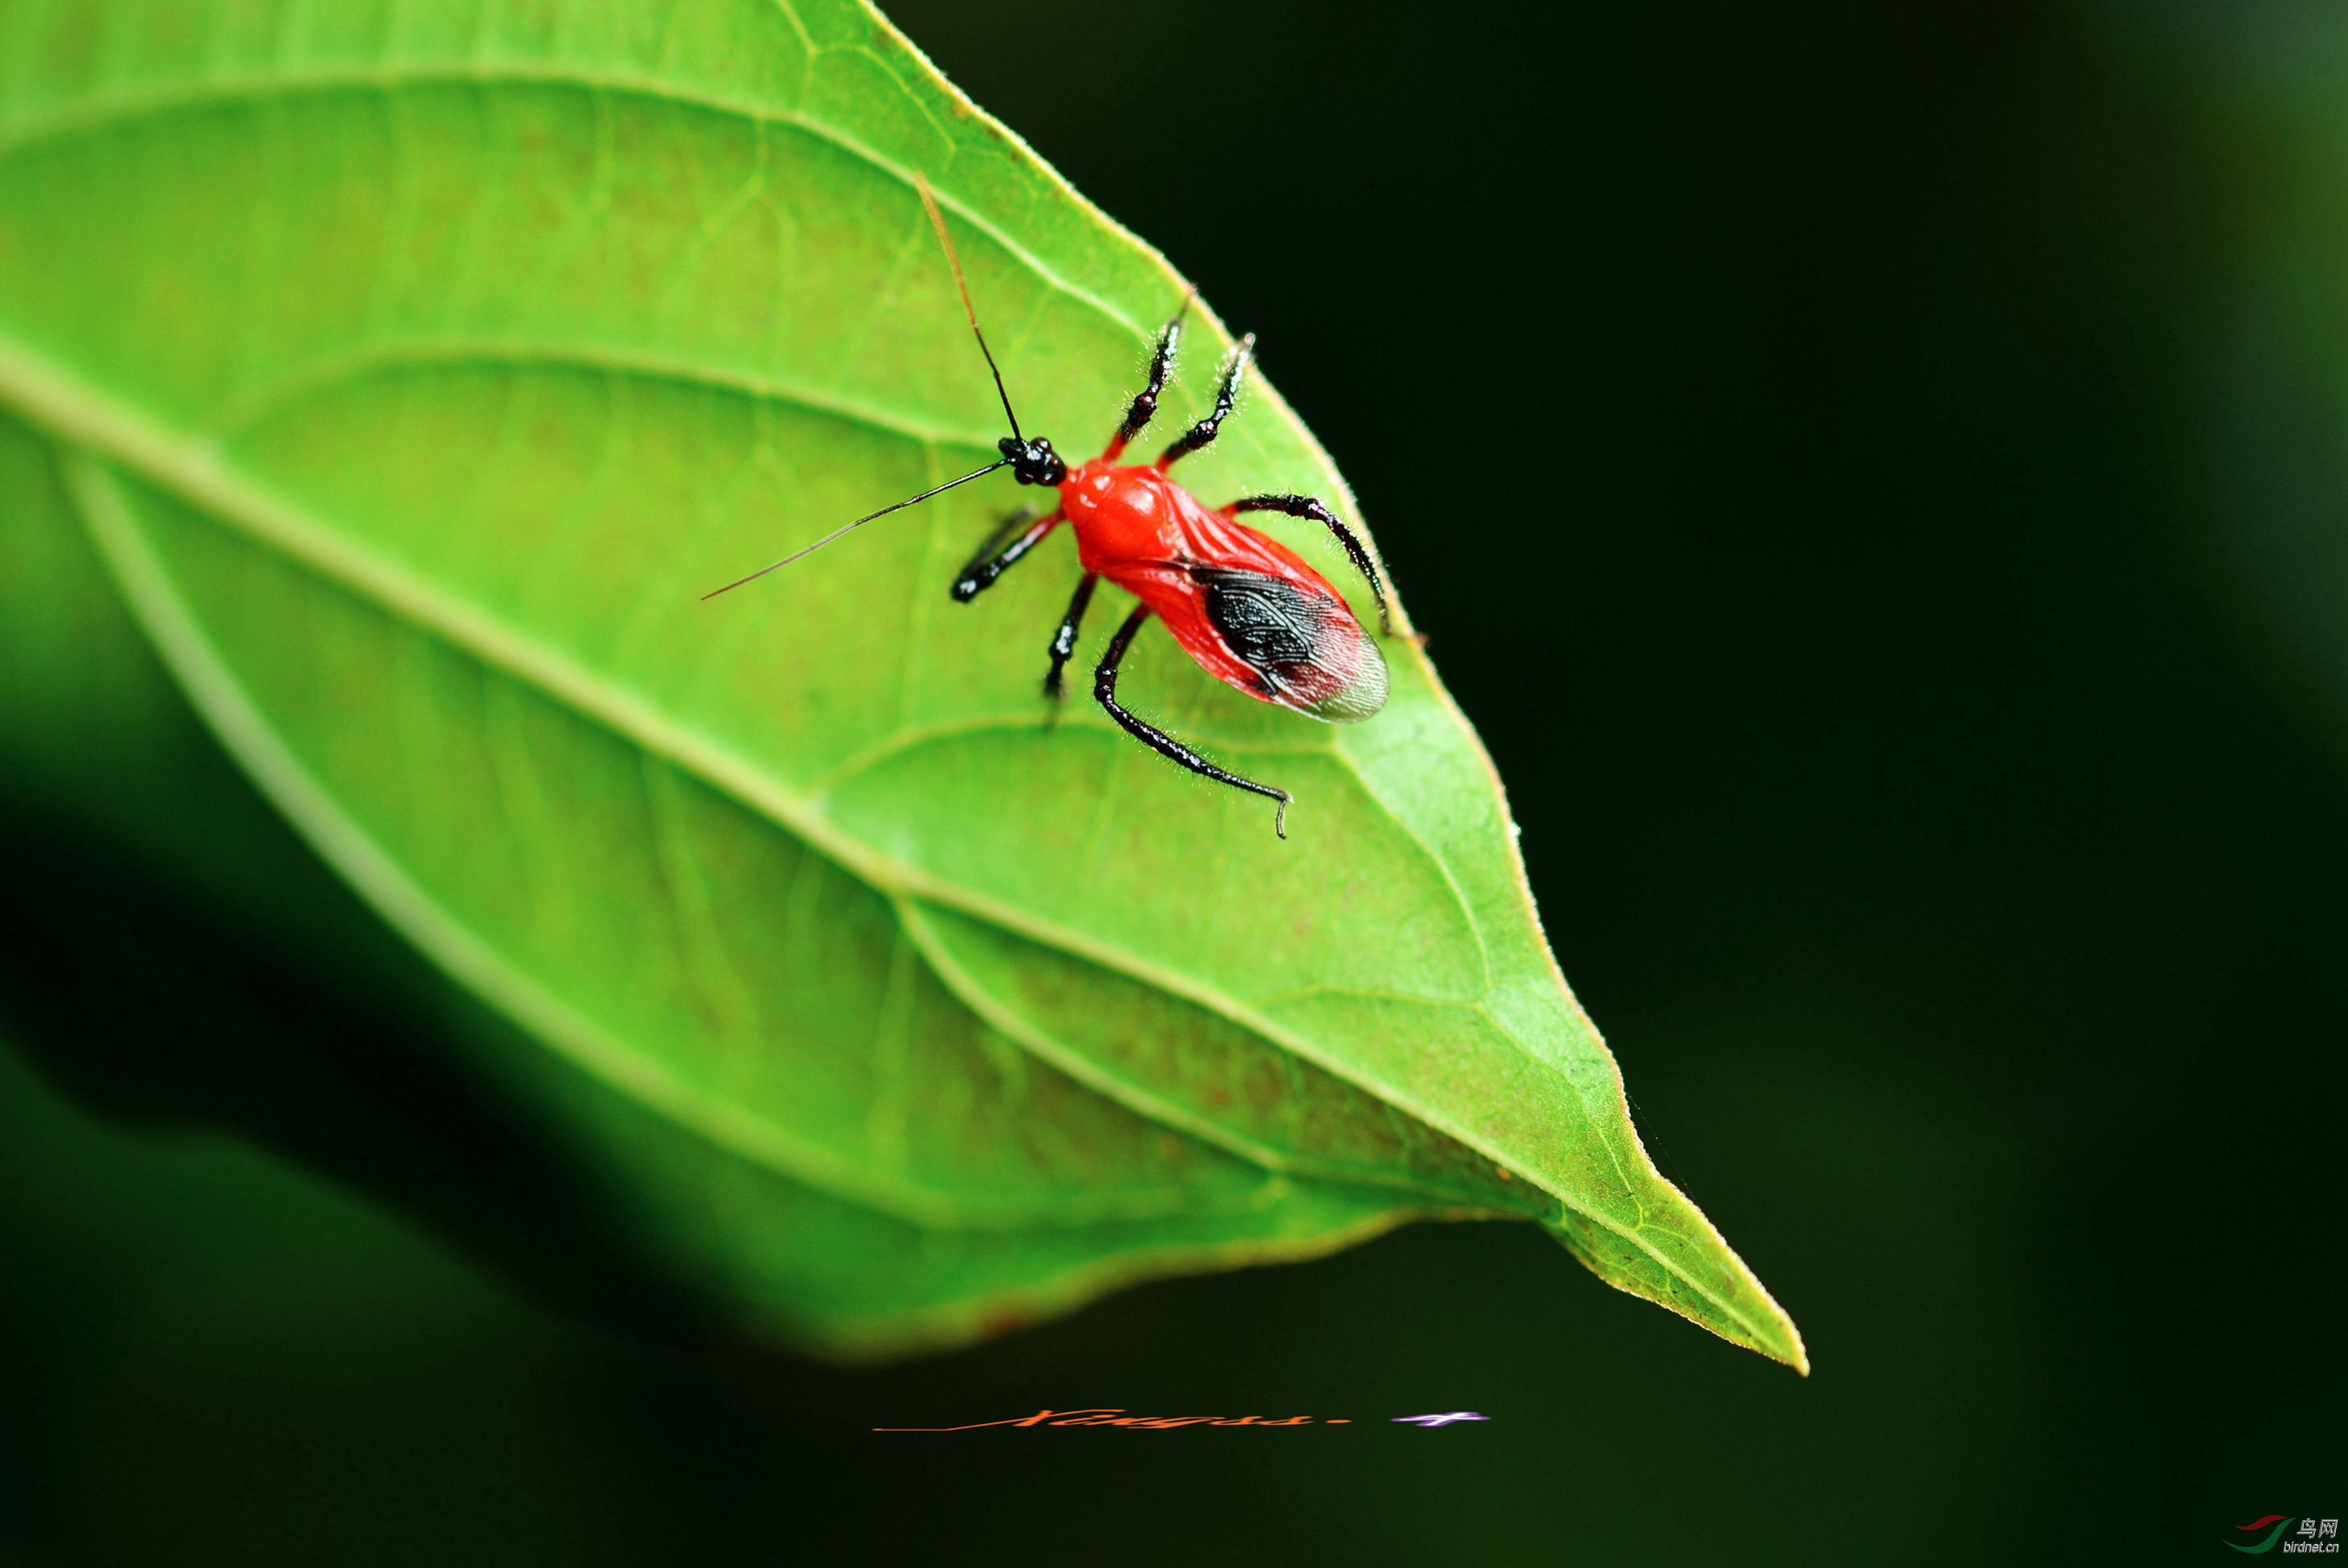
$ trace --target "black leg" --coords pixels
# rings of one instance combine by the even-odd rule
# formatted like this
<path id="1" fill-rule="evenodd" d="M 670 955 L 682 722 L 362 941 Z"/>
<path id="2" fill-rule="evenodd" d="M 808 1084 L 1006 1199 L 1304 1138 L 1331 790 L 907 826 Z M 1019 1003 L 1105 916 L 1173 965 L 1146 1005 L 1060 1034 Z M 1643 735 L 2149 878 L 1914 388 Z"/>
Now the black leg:
<path id="1" fill-rule="evenodd" d="M 994 528 L 957 574 L 957 579 L 969 576 L 992 557 L 1011 535 L 1035 517 L 1037 508 L 1032 506 L 1025 506 L 1012 512 Z"/>
<path id="2" fill-rule="evenodd" d="M 1118 668 L 1130 642 L 1150 613 L 1147 606 L 1138 606 L 1118 629 L 1095 673 L 1095 698 L 1122 728 L 1154 750 L 1189 770 L 1225 784 L 1276 800 L 1275 833 L 1284 840 L 1284 811 L 1292 799 L 1287 792 L 1243 778 L 1212 764 L 1169 735 L 1150 726 L 1119 705 L 1115 698 Z"/>
<path id="3" fill-rule="evenodd" d="M 1122 423 L 1103 456 L 1112 460 L 1151 423 L 1157 411 L 1159 400 L 1171 370 L 1180 336 L 1182 323 L 1195 292 L 1195 289 L 1187 292 L 1175 315 L 1165 324 L 1157 340 L 1145 389 L 1135 397 Z"/>
<path id="4" fill-rule="evenodd" d="M 1045 695 L 1056 701 L 1063 696 L 1063 670 L 1072 656 L 1081 623 L 1097 583 L 1097 573 L 1086 572 L 1076 586 L 1064 618 L 1049 646 L 1050 667 L 1043 683 Z"/>
<path id="5" fill-rule="evenodd" d="M 1032 515 L 1032 508 L 1024 508 L 1005 520 L 961 569 L 950 591 L 956 602 L 967 602 L 989 587 L 1007 569 L 1043 540 L 1062 518 L 1056 510 L 1032 523 L 1023 533 L 997 551 L 1002 540 Z"/>
<path id="6" fill-rule="evenodd" d="M 1321 522 L 1328 528 L 1373 590 L 1379 610 L 1382 634 L 1392 635 L 1391 620 L 1385 590 L 1366 548 L 1344 521 L 1317 498 L 1295 495 L 1267 495 L 1241 499 L 1223 508 L 1227 516 L 1262 509 Z"/>
<path id="7" fill-rule="evenodd" d="M 1215 439 L 1221 423 L 1231 414 L 1241 375 L 1251 358 L 1256 337 L 1251 333 L 1240 340 L 1221 375 L 1212 413 L 1197 423 L 1162 455 L 1157 464 L 1162 469 L 1183 456 L 1207 446 Z"/>

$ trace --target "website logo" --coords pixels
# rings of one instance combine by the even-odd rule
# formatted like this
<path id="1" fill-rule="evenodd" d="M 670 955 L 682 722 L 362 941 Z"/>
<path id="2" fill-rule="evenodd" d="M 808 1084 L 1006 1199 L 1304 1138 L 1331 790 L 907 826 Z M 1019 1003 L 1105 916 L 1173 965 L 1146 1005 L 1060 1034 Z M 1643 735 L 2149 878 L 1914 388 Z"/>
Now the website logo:
<path id="1" fill-rule="evenodd" d="M 2339 1551 L 2338 1520 L 2297 1516 L 2296 1530 L 2291 1529 L 2294 1516 L 2270 1514 L 2236 1527 L 2237 1532 L 2254 1536 L 2264 1531 L 2263 1536 L 2250 1543 L 2230 1540 L 2223 1542 L 2240 1553 L 2262 1554 L 2280 1548 L 2284 1553 L 2336 1554 Z"/>

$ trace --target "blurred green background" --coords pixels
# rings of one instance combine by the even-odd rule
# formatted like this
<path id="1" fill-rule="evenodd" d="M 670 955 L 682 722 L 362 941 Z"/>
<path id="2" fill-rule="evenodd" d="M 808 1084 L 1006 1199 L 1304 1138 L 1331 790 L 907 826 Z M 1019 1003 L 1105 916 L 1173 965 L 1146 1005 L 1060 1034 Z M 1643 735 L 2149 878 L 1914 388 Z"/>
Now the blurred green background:
<path id="1" fill-rule="evenodd" d="M 455 1081 L 416 1040 L 456 999 L 271 822 L 184 714 L 158 712 L 181 784 L 131 814 L 0 788 L 0 1563 L 570 1563 L 1099 1556 L 1153 1564 L 1226 1553 L 1301 1563 L 2214 1561 L 2238 1523 L 2271 1512 L 2348 1514 L 2341 1043 L 2348 1025 L 2348 405 L 2338 263 L 2348 191 L 2348 28 L 2316 5 L 1694 4 L 1386 8 L 1324 0 L 1205 0 L 1177 12 L 1050 0 L 907 0 L 890 12 L 962 86 L 1203 286 L 1347 471 L 1444 673 L 1507 777 L 1554 948 L 1618 1054 L 1648 1143 L 1802 1323 L 1818 1369 L 1807 1382 L 1598 1284 L 1529 1226 L 1418 1227 L 1323 1263 L 1150 1286 L 970 1353 L 861 1374 L 695 1350 L 673 1309 L 598 1266 L 596 1194 L 502 1145 L 493 1088 Z M 1045 1406 L 1352 1418 L 1351 1428 L 872 1435 L 870 1426 L 988 1420 Z M 310 1081 L 259 1081 L 284 1033 L 327 1041 Z M 304 1105 L 375 1106 L 376 1134 L 351 1140 Z M 1385 1417 L 1459 1408 L 1495 1419 L 1425 1433 Z M 223 902 L 204 857 L 248 866 L 254 897 Z"/>

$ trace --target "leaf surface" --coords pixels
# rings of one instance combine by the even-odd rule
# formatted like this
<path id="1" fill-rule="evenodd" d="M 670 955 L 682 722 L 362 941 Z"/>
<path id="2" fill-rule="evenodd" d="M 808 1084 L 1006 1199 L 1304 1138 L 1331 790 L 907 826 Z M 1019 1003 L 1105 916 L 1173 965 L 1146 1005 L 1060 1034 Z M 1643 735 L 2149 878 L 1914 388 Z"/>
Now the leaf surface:
<path id="1" fill-rule="evenodd" d="M 1805 1365 L 1792 1323 L 1638 1145 L 1614 1065 L 1548 955 L 1491 766 L 1416 648 L 1393 641 L 1390 706 L 1361 726 L 1316 726 L 1218 686 L 1152 630 L 1126 664 L 1129 700 L 1223 763 L 1297 795 L 1285 844 L 1259 800 L 1199 783 L 1132 743 L 1086 703 L 1047 712 L 1035 680 L 1076 569 L 1062 537 L 968 608 L 947 600 L 952 570 L 1017 497 L 1006 481 L 958 489 L 715 603 L 697 596 L 861 513 L 986 462 L 998 414 L 911 181 L 935 183 L 1025 425 L 1081 454 L 1115 425 L 1148 337 L 1184 292 L 1165 261 L 1103 218 L 852 0 L 199 6 L 64 0 L 0 14 L 0 399 L 56 445 L 74 506 L 144 630 L 217 734 L 314 845 L 407 936 L 592 1089 L 545 1088 L 547 1110 L 585 1129 L 745 1309 L 842 1354 L 950 1342 L 1152 1273 L 1313 1254 L 1424 1214 L 1536 1218 L 1604 1277 L 1777 1359 Z M 1303 426 L 1264 385 L 1183 479 L 1209 501 L 1276 489 L 1351 499 Z M 1206 313 L 1162 425 L 1196 416 L 1226 332 Z M 1282 520 L 1273 530 L 1371 609 L 1329 541 Z M 1097 606 L 1086 654 L 1097 652 L 1122 605 Z"/>

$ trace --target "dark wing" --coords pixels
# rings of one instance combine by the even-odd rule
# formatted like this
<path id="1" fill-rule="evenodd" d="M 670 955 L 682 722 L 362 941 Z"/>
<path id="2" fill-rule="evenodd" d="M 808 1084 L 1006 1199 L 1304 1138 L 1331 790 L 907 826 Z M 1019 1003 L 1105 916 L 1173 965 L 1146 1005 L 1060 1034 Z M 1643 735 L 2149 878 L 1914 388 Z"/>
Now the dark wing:
<path id="1" fill-rule="evenodd" d="M 1382 653 L 1335 592 L 1249 569 L 1191 567 L 1189 575 L 1202 588 L 1204 615 L 1232 656 L 1255 672 L 1259 695 L 1327 722 L 1348 723 L 1367 719 L 1382 710 L 1388 693 L 1388 676 Z"/>

